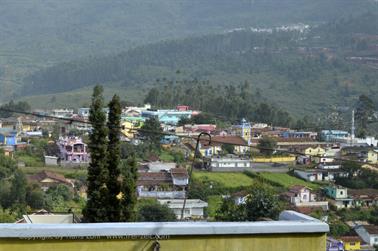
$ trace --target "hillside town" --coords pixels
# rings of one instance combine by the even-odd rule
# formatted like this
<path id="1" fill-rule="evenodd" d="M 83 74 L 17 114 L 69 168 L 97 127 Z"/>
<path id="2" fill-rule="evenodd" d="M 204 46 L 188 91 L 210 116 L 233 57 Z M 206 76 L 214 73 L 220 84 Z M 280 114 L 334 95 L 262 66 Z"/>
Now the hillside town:
<path id="1" fill-rule="evenodd" d="M 242 118 L 235 124 L 208 123 L 203 113 L 185 105 L 178 105 L 171 109 L 156 109 L 147 105 L 123 107 L 121 114 L 121 159 L 127 159 L 132 150 L 137 157 L 137 176 L 136 191 L 138 200 L 152 200 L 167 207 L 177 220 L 196 221 L 233 220 L 228 214 L 226 204 L 231 203 L 228 209 L 242 207 L 247 204 L 256 183 L 262 183 L 270 189 L 281 210 L 290 210 L 316 218 L 330 225 L 331 230 L 327 238 L 327 250 L 373 250 L 378 240 L 378 140 L 369 136 L 362 138 L 355 137 L 354 116 L 350 131 L 342 131 L 329 128 L 317 131 L 279 127 Z M 52 199 L 49 203 L 34 201 L 22 218 L 14 219 L 15 223 L 27 223 L 58 222 L 75 223 L 80 222 L 81 207 L 87 198 L 86 169 L 91 160 L 88 137 L 93 128 L 89 120 L 90 108 L 69 109 L 62 108 L 49 111 L 37 110 L 23 114 L 15 114 L 0 121 L 0 139 L 3 155 L 15 161 L 17 165 L 26 175 L 29 186 L 46 194 L 60 194 L 61 200 Z M 151 120 L 159 121 L 158 126 L 150 132 L 157 135 L 157 145 L 152 146 L 151 138 L 144 130 Z M 103 109 L 108 118 L 109 109 Z"/>

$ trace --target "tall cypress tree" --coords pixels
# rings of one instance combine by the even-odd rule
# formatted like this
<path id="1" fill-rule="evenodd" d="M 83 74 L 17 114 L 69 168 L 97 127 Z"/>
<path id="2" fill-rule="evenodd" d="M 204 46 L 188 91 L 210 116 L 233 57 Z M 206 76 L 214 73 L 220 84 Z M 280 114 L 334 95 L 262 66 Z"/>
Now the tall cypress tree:
<path id="1" fill-rule="evenodd" d="M 122 182 L 121 186 L 122 198 L 120 202 L 121 204 L 121 221 L 125 221 L 129 222 L 136 221 L 136 216 L 137 216 L 136 212 L 137 196 L 136 192 L 137 170 L 137 165 L 136 161 L 135 156 L 130 156 L 122 165 Z"/>
<path id="2" fill-rule="evenodd" d="M 114 222 L 120 221 L 120 201 L 117 197 L 120 192 L 120 180 L 119 182 L 120 170 L 119 166 L 120 164 L 120 132 L 121 111 L 120 100 L 118 96 L 114 95 L 111 101 L 108 106 L 109 108 L 108 123 L 107 123 L 109 131 L 108 136 L 109 141 L 108 146 L 108 159 L 107 163 L 108 173 L 107 187 L 109 191 L 108 198 L 108 217 L 109 221 Z"/>
<path id="3" fill-rule="evenodd" d="M 88 168 L 87 187 L 87 204 L 83 211 L 84 222 L 105 222 L 109 221 L 107 211 L 107 201 L 108 193 L 107 182 L 108 178 L 107 161 L 107 137 L 108 131 L 106 125 L 106 115 L 103 110 L 104 105 L 103 96 L 103 88 L 100 86 L 95 86 L 93 91 L 92 102 L 90 109 L 89 121 L 91 124 L 93 129 L 89 136 L 90 141 L 88 146 L 91 156 L 91 161 Z"/>

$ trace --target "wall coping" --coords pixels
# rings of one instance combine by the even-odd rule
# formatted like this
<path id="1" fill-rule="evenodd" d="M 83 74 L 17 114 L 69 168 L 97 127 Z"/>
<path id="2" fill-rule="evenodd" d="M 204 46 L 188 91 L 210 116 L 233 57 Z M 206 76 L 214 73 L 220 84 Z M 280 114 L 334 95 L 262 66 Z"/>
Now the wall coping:
<path id="1" fill-rule="evenodd" d="M 174 236 L 187 235 L 246 235 L 269 234 L 309 233 L 326 233 L 330 230 L 328 224 L 311 217 L 292 211 L 285 211 L 280 214 L 280 221 L 240 222 L 149 222 L 127 223 L 89 223 L 67 224 L 0 224 L 0 238 L 35 238 L 68 237 L 85 237 L 89 236 L 94 237 L 117 236 L 163 236 L 169 235 Z"/>

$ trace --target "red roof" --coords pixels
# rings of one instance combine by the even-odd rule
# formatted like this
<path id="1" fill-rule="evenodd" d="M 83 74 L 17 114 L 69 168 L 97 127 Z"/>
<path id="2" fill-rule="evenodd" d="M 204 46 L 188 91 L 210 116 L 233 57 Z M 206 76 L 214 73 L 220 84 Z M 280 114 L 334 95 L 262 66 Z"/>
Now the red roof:
<path id="1" fill-rule="evenodd" d="M 170 170 L 172 178 L 175 178 L 184 179 L 189 177 L 188 174 L 187 170 L 184 168 L 173 168 Z"/>
<path id="2" fill-rule="evenodd" d="M 36 174 L 32 175 L 31 175 L 27 178 L 32 181 L 40 182 L 45 179 L 48 178 L 55 180 L 59 182 L 71 185 L 71 184 L 63 175 L 48 171 L 44 170 Z"/>
<path id="3" fill-rule="evenodd" d="M 171 184 L 172 182 L 172 178 L 170 174 L 171 173 L 163 172 L 147 172 L 143 173 L 139 173 L 137 184 L 138 185 L 152 186 L 166 184 Z"/>
<path id="4" fill-rule="evenodd" d="M 211 138 L 212 144 L 212 145 L 221 144 L 230 144 L 244 146 L 248 146 L 247 142 L 241 137 L 239 136 L 229 135 L 225 135 L 227 136 L 214 136 Z"/>

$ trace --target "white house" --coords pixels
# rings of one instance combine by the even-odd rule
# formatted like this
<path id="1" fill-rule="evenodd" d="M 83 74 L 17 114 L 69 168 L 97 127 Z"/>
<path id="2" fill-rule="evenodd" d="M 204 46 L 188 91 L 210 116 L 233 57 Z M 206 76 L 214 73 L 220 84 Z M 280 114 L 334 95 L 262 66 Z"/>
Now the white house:
<path id="1" fill-rule="evenodd" d="M 357 234 L 367 243 L 372 246 L 377 245 L 378 245 L 378 226 L 372 225 L 360 225 L 362 226 L 358 226 L 354 229 Z"/>
<path id="2" fill-rule="evenodd" d="M 234 169 L 238 169 L 251 168 L 252 164 L 251 160 L 247 159 L 235 158 L 217 157 L 215 158 L 211 158 L 211 160 L 210 169 L 214 171 L 220 171 L 224 170 L 225 171 Z"/>
<path id="3" fill-rule="evenodd" d="M 311 189 L 301 185 L 295 185 L 291 187 L 290 187 L 288 192 L 284 193 L 284 196 L 287 197 L 290 203 L 297 207 L 320 207 L 324 209 L 324 210 L 328 210 L 328 202 L 326 201 L 316 201 L 316 195 L 312 193 Z"/>
<path id="4" fill-rule="evenodd" d="M 205 202 L 199 199 L 187 199 L 186 202 L 184 212 L 184 218 L 187 219 L 203 219 L 204 217 L 204 208 L 208 206 L 208 203 Z M 177 218 L 177 219 L 181 219 L 181 214 L 183 206 L 184 200 L 182 199 L 158 199 L 159 203 L 163 205 L 165 204 L 166 205 L 173 210 Z"/>

